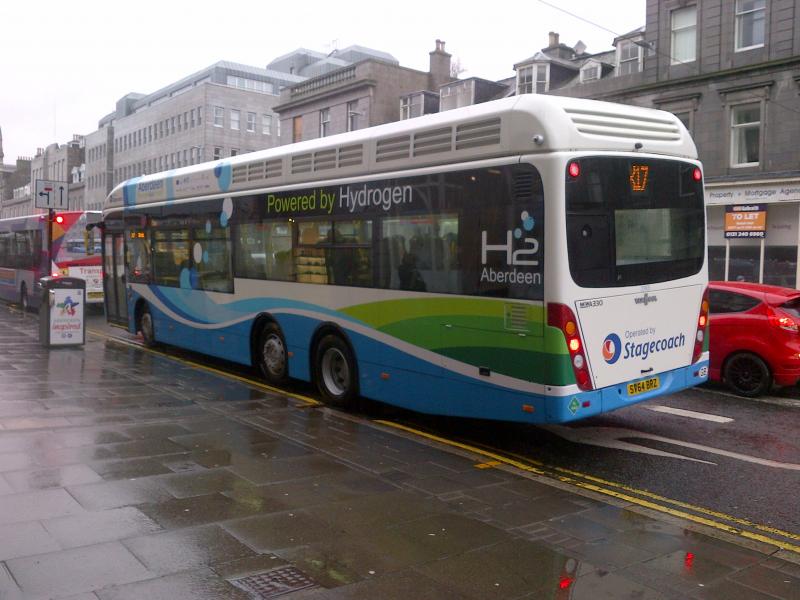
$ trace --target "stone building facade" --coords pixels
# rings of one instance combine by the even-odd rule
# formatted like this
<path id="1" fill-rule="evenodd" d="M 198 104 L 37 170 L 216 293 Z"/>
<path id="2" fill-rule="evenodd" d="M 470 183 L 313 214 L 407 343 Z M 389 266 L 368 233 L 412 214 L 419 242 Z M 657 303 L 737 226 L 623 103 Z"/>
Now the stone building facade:
<path id="1" fill-rule="evenodd" d="M 281 94 L 280 102 L 274 109 L 280 113 L 281 127 L 281 143 L 285 144 L 318 138 L 400 120 L 400 98 L 414 91 L 423 90 L 435 90 L 452 79 L 450 75 L 450 55 L 444 51 L 444 42 L 437 40 L 436 49 L 430 53 L 430 68 L 428 73 L 400 66 L 397 62 L 381 58 L 369 58 L 324 74 L 287 88 Z"/>

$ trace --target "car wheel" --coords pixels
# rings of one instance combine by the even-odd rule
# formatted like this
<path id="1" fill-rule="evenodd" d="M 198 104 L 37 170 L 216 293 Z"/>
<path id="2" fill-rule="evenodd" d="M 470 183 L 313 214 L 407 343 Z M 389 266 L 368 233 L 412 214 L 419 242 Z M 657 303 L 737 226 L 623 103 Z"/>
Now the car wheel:
<path id="1" fill-rule="evenodd" d="M 30 308 L 29 297 L 28 298 L 27 288 L 26 284 L 23 282 L 20 289 L 20 305 L 23 312 L 27 312 Z"/>
<path id="2" fill-rule="evenodd" d="M 340 407 L 351 406 L 357 395 L 357 367 L 355 359 L 349 347 L 339 336 L 331 334 L 323 337 L 317 346 L 315 357 L 315 381 L 319 391 L 328 404 Z"/>
<path id="3" fill-rule="evenodd" d="M 142 310 L 140 318 L 140 328 L 143 340 L 145 346 L 150 347 L 156 345 L 154 322 L 148 307 L 146 305 Z"/>
<path id="4" fill-rule="evenodd" d="M 268 381 L 273 384 L 281 384 L 288 378 L 288 355 L 285 340 L 279 327 L 274 323 L 268 323 L 263 329 L 259 337 L 258 352 L 258 362 L 261 372 Z"/>
<path id="5" fill-rule="evenodd" d="M 747 397 L 756 397 L 768 392 L 772 384 L 772 377 L 769 367 L 761 358 L 754 354 L 745 352 L 733 355 L 726 361 L 723 374 L 725 383 L 737 394 Z"/>

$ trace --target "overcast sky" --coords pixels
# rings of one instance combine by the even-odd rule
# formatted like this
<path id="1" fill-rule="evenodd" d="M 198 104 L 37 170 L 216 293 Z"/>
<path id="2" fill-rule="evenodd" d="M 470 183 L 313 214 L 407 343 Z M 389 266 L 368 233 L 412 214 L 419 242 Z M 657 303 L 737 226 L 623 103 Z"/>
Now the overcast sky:
<path id="1" fill-rule="evenodd" d="M 610 49 L 614 37 L 645 24 L 645 0 L 549 0 L 453 2 L 409 0 L 391 3 L 362 0 L 334 3 L 313 0 L 273 3 L 267 1 L 231 0 L 223 3 L 187 2 L 182 0 L 84 1 L 43 0 L 34 4 L 0 0 L 0 122 L 6 163 L 13 163 L 17 156 L 32 156 L 37 148 L 94 131 L 100 118 L 113 111 L 117 100 L 131 91 L 147 94 L 223 59 L 264 68 L 269 61 L 300 47 L 326 53 L 355 44 L 391 53 L 403 66 L 427 71 L 429 54 L 437 38 L 446 41 L 446 48 L 465 70 L 460 77 L 473 76 L 496 80 L 514 75 L 513 65 L 548 45 L 548 31 L 560 32 L 560 41 L 571 46 L 581 39 L 591 54 Z M 549 5 L 558 6 L 586 20 L 573 17 Z"/>

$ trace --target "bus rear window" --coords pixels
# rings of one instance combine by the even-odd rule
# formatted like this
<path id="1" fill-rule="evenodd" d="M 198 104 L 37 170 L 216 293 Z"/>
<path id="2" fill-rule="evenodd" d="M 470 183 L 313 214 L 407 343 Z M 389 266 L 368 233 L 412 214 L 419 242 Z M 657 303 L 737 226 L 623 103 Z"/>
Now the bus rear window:
<path id="1" fill-rule="evenodd" d="M 570 271 L 575 282 L 582 287 L 617 287 L 648 284 L 689 276 L 699 272 L 704 261 L 705 228 L 702 182 L 695 180 L 693 164 L 670 160 L 611 157 L 586 157 L 572 162 L 567 168 L 566 183 L 567 236 Z"/>

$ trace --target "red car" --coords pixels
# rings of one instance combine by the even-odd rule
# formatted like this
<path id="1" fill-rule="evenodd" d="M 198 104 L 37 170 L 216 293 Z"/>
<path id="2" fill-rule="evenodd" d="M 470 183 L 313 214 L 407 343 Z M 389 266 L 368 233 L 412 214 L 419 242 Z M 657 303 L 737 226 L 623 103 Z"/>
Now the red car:
<path id="1" fill-rule="evenodd" d="M 800 290 L 751 283 L 712 281 L 709 285 L 710 323 L 710 379 L 724 382 L 737 394 L 753 397 L 769 392 L 773 384 L 780 386 L 795 386 L 800 380 Z"/>

